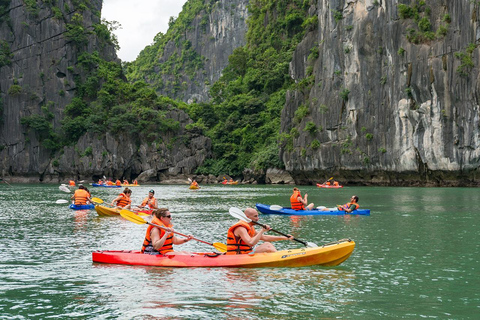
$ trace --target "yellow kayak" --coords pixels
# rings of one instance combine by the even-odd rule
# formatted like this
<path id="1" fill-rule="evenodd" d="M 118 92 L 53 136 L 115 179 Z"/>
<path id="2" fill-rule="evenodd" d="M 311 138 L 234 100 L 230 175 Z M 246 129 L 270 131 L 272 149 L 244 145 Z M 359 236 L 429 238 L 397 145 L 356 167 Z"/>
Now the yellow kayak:
<path id="1" fill-rule="evenodd" d="M 137 184 L 121 184 L 122 187 L 138 187 L 141 185 Z"/>
<path id="2" fill-rule="evenodd" d="M 189 189 L 198 189 L 201 187 L 194 185 L 190 185 Z"/>
<path id="3" fill-rule="evenodd" d="M 96 205 L 95 208 L 95 209 L 99 216 L 119 216 L 121 211 L 115 208 L 111 208 L 104 206 L 100 205 Z"/>

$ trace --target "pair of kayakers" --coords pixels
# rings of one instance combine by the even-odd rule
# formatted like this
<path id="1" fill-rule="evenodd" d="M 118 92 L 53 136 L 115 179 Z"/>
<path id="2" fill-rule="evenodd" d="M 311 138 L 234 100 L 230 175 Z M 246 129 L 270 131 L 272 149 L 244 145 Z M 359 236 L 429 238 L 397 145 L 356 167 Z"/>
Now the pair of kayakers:
<path id="1" fill-rule="evenodd" d="M 112 201 L 111 205 L 119 209 L 131 209 L 131 198 L 132 190 L 127 187 L 127 188 Z M 144 209 L 157 209 L 158 207 L 157 201 L 154 196 L 155 191 L 151 188 L 148 195 L 142 202 L 139 208 Z"/>
<path id="2" fill-rule="evenodd" d="M 314 206 L 314 202 L 309 204 L 307 199 L 308 195 L 306 192 L 304 197 L 302 198 L 300 191 L 297 187 L 293 187 L 293 192 L 290 198 L 291 206 L 292 209 L 297 211 L 302 210 L 312 210 Z M 341 206 L 337 206 L 337 209 L 349 213 L 359 208 L 358 200 L 360 199 L 355 195 L 351 197 L 350 202 L 349 202 Z M 328 208 L 323 208 L 322 211 L 330 211 L 334 209 Z"/>
<path id="3" fill-rule="evenodd" d="M 248 223 L 242 220 L 240 220 L 229 228 L 227 232 L 227 255 L 276 252 L 276 248 L 269 242 L 284 240 L 293 240 L 293 236 L 275 236 L 265 235 L 264 233 L 272 229 L 267 225 L 258 232 L 253 227 L 255 223 L 260 219 L 257 210 L 252 208 L 247 208 L 244 212 L 246 217 L 253 221 Z M 173 245 L 177 245 L 185 243 L 191 240 L 194 237 L 190 235 L 186 238 L 178 238 L 173 234 L 172 213 L 166 208 L 154 210 L 152 222 L 147 229 L 146 234 L 142 248 L 142 253 L 155 254 L 162 254 L 166 255 L 173 254 L 181 254 L 184 252 L 174 252 Z M 263 244 L 257 245 L 260 240 L 266 241 Z"/>
<path id="4" fill-rule="evenodd" d="M 78 188 L 74 193 L 71 198 L 71 199 L 75 205 L 85 205 L 91 202 L 91 195 L 89 191 L 86 187 L 81 184 L 80 184 Z"/>

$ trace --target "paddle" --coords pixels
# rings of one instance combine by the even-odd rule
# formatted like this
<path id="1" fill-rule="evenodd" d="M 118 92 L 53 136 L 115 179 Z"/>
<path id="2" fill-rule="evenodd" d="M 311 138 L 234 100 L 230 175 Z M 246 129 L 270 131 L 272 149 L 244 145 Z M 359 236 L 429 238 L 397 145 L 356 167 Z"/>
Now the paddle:
<path id="1" fill-rule="evenodd" d="M 142 218 L 136 215 L 132 212 L 124 209 L 120 211 L 120 215 L 126 219 L 137 224 L 146 224 L 150 225 L 166 230 L 166 228 L 162 226 L 148 222 Z M 225 252 L 227 251 L 227 247 L 225 244 L 216 242 L 215 243 L 211 243 L 195 238 L 191 238 L 194 240 L 210 245 L 214 247 L 219 251 L 221 252 Z M 179 235 L 180 235 L 184 237 L 188 237 L 187 235 L 174 231 L 172 232 Z"/>
<path id="2" fill-rule="evenodd" d="M 57 199 L 55 203 L 58 204 L 65 204 L 69 202 L 67 200 L 59 199 L 58 201 Z"/>
<path id="3" fill-rule="evenodd" d="M 253 222 L 253 223 L 262 227 L 265 228 L 265 225 L 262 224 L 252 220 L 247 217 L 240 209 L 235 207 L 231 207 L 229 210 L 230 215 L 240 220 L 242 220 L 248 223 Z M 301 243 L 307 247 L 319 247 L 314 243 L 310 242 L 306 242 L 295 238 L 292 239 L 297 242 Z M 276 230 L 272 229 L 270 230 L 276 233 L 277 233 L 286 237 L 288 237 L 288 235 Z"/>
<path id="4" fill-rule="evenodd" d="M 322 185 L 327 184 L 325 183 L 333 179 L 333 177 L 330 178 L 323 183 L 322 184 Z"/>
<path id="5" fill-rule="evenodd" d="M 90 199 L 92 200 L 91 201 L 96 204 L 102 204 L 107 205 L 111 207 L 115 207 L 110 204 L 104 203 L 104 201 L 103 200 L 99 198 L 94 197 Z M 135 212 L 139 215 L 144 216 L 150 216 L 150 214 L 142 212 Z M 128 211 L 129 210 L 125 209 L 126 210 Z"/>
<path id="6" fill-rule="evenodd" d="M 69 193 L 71 192 L 69 188 L 64 184 L 62 184 L 59 186 L 59 190 L 64 192 Z"/>

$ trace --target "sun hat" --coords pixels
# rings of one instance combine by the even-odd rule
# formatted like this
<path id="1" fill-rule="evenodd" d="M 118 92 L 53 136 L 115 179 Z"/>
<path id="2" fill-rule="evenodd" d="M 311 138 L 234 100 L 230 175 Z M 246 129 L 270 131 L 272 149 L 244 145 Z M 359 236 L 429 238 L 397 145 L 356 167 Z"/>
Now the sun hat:
<path id="1" fill-rule="evenodd" d="M 149 192 L 149 193 L 153 193 L 154 194 L 155 193 L 153 189 L 152 188 Z"/>

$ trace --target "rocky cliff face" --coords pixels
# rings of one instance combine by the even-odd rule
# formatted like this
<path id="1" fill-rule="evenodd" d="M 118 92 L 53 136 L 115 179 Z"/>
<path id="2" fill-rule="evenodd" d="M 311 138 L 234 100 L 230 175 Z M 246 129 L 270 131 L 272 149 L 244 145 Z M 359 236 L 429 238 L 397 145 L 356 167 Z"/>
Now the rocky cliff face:
<path id="1" fill-rule="evenodd" d="M 53 152 L 42 144 L 37 131 L 26 128 L 21 119 L 35 115 L 49 120 L 39 130 L 59 133 L 65 107 L 73 99 L 76 88 L 75 81 L 85 75 L 75 67 L 82 52 L 92 53 L 96 51 L 104 60 L 121 62 L 116 57 L 114 46 L 104 42 L 94 28 L 100 23 L 101 0 L 79 1 L 13 1 L 0 1 L 0 101 L 2 120 L 0 124 L 0 166 L 2 176 L 10 176 L 12 181 L 57 181 L 66 178 L 88 178 L 106 176 L 119 178 L 124 177 L 130 179 L 145 171 L 144 179 L 160 179 L 184 173 L 191 173 L 209 153 L 209 139 L 183 128 L 191 121 L 184 112 L 172 109 L 167 116 L 180 123 L 180 131 L 162 136 L 162 143 L 149 144 L 127 134 L 123 136 L 98 136 L 86 133 L 75 146 L 65 147 L 60 152 Z"/>
<path id="2" fill-rule="evenodd" d="M 479 84 L 479 3 L 470 1 L 429 1 L 423 6 L 414 1 L 378 0 L 317 0 L 309 11 L 318 18 L 318 28 L 310 32 L 297 48 L 290 66 L 291 75 L 299 85 L 299 89 L 288 93 L 287 102 L 282 114 L 282 132 L 288 135 L 281 152 L 286 169 L 293 174 L 297 183 L 313 183 L 333 175 L 338 179 L 345 179 L 351 182 L 360 181 L 382 184 L 428 184 L 474 185 L 478 183 L 477 174 L 480 156 L 479 106 L 478 102 Z"/>
<path id="3" fill-rule="evenodd" d="M 209 101 L 209 87 L 220 78 L 222 71 L 228 64 L 228 58 L 235 48 L 242 47 L 246 43 L 245 38 L 247 30 L 246 22 L 248 13 L 247 8 L 249 0 L 236 0 L 232 1 L 222 0 L 215 1 L 205 0 L 205 4 L 212 4 L 208 12 L 204 9 L 197 15 L 182 37 L 182 43 L 188 43 L 201 60 L 203 66 L 192 73 L 192 70 L 186 71 L 188 65 L 176 66 L 175 74 L 161 74 L 161 80 L 150 80 L 156 86 L 159 82 L 163 83 L 156 92 L 163 95 L 190 103 Z M 162 55 L 158 60 L 159 64 L 167 63 L 172 56 L 181 56 L 185 45 L 180 46 L 173 40 L 166 45 Z M 157 68 L 154 73 L 158 74 L 161 70 Z"/>

